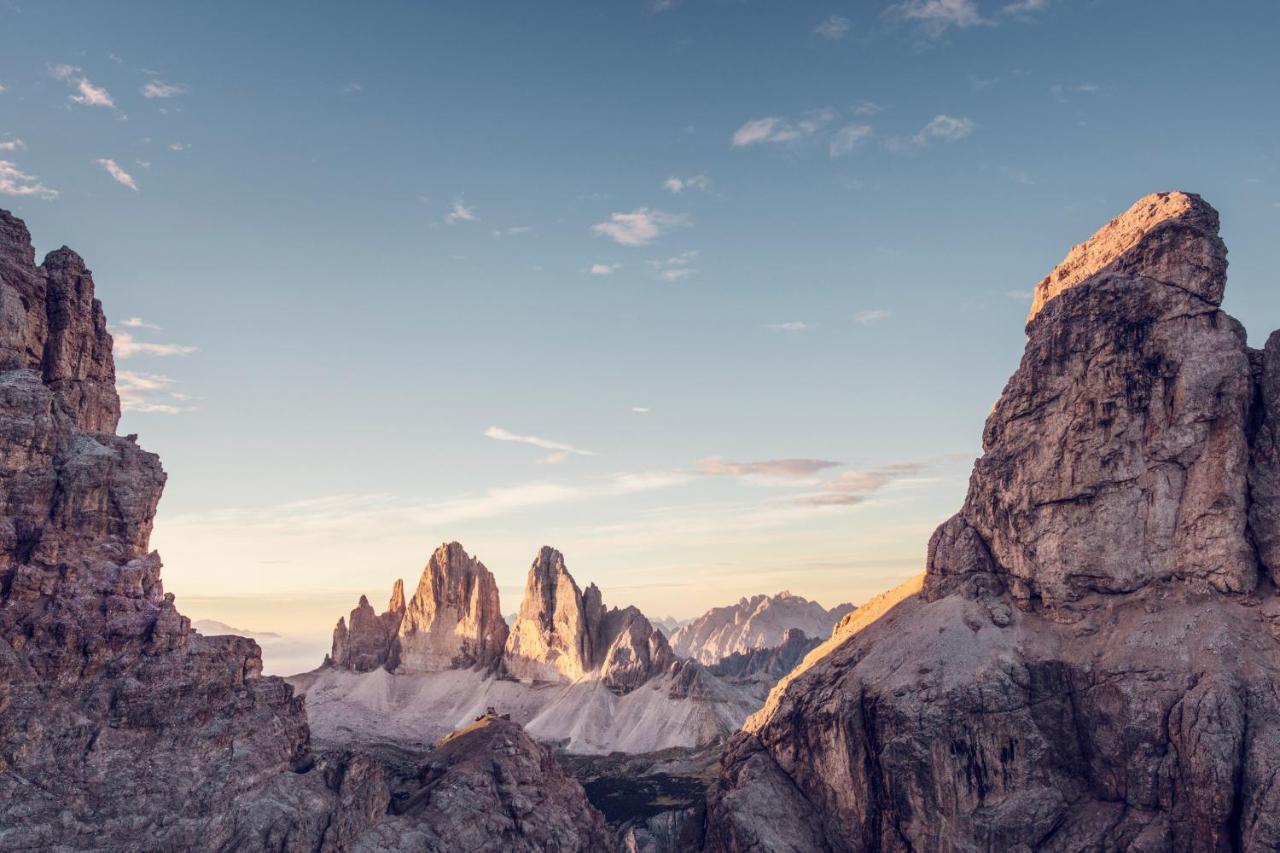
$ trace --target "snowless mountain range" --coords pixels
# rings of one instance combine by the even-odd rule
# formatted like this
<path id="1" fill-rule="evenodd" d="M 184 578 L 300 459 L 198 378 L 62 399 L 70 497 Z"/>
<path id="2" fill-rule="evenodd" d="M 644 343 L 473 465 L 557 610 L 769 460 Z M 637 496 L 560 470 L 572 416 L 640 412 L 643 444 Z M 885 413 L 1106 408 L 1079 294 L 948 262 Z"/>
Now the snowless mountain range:
<path id="1" fill-rule="evenodd" d="M 320 669 L 289 679 L 306 698 L 315 736 L 335 744 L 389 739 L 409 744 L 429 742 L 491 708 L 510 714 L 538 739 L 559 744 L 571 752 L 643 752 L 700 745 L 733 731 L 760 705 L 769 686 L 780 676 L 779 661 L 797 662 L 798 637 L 788 637 L 789 629 L 823 639 L 851 605 L 828 609 L 795 595 L 757 596 L 708 613 L 673 634 L 684 654 L 674 650 L 665 633 L 635 607 L 608 608 L 594 583 L 581 590 L 558 551 L 544 546 L 531 565 L 521 606 L 510 626 L 502 615 L 497 584 L 487 568 L 455 542 L 441 545 L 431 556 L 412 596 L 406 600 L 404 581 L 395 581 L 386 610 L 378 614 L 365 596 L 335 628 L 331 652 Z M 717 675 L 707 667 L 732 654 L 744 655 L 791 639 L 788 651 L 749 668 L 742 665 Z"/>

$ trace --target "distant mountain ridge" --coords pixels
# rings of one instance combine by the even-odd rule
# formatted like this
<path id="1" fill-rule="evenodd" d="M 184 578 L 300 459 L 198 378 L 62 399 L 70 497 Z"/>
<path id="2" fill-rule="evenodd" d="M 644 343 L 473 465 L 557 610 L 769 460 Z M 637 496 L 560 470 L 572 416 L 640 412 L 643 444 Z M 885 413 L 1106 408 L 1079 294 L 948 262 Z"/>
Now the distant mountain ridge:
<path id="1" fill-rule="evenodd" d="M 757 595 L 750 598 L 743 597 L 736 604 L 713 608 L 674 632 L 671 637 L 671 645 L 676 654 L 710 666 L 734 654 L 745 654 L 758 649 L 767 649 L 783 645 L 790 630 L 799 628 L 807 637 L 825 639 L 843 617 L 855 609 L 851 603 L 840 604 L 828 610 L 820 604 L 784 590 L 775 595 Z"/>

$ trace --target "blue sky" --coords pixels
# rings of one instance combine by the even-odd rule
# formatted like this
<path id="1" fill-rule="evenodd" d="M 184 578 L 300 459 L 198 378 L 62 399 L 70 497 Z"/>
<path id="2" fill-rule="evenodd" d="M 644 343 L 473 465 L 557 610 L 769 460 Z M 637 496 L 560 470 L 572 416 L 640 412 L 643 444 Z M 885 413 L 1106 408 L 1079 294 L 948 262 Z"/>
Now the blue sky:
<path id="1" fill-rule="evenodd" d="M 384 597 L 394 577 L 414 578 L 435 543 L 457 538 L 495 570 L 510 612 L 539 545 L 560 546 L 579 581 L 600 583 L 609 601 L 682 617 L 745 594 L 786 588 L 826 602 L 861 600 L 922 567 L 927 534 L 960 504 L 985 415 L 1020 356 L 1029 289 L 1069 248 L 1144 193 L 1173 187 L 1199 192 L 1220 209 L 1232 259 L 1227 304 L 1259 344 L 1280 320 L 1280 110 L 1280 13 L 1274 3 L 917 0 L 869 3 L 721 2 L 265 4 L 74 3 L 0 2 L 0 203 L 28 221 L 41 254 L 66 242 L 89 259 L 114 330 L 129 409 L 121 426 L 161 455 L 170 478 L 154 537 L 183 610 L 267 630 L 288 598 L 300 630 L 324 633 L 354 593 Z"/>

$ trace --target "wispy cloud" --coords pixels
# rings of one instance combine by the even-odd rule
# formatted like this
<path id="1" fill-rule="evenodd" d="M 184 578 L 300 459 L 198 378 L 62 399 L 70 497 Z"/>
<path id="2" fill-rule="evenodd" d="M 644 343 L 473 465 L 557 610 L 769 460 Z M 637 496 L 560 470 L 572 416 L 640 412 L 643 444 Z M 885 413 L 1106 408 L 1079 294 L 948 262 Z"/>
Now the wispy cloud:
<path id="1" fill-rule="evenodd" d="M 687 214 L 673 214 L 644 207 L 628 213 L 618 212 L 612 213 L 608 221 L 592 225 L 591 229 L 594 234 L 606 236 L 623 246 L 641 246 L 649 244 L 663 234 L 675 228 L 688 226 L 693 224 Z"/>
<path id="2" fill-rule="evenodd" d="M 133 316 L 120 321 L 119 325 L 128 328 L 158 330 L 162 327 L 156 324 L 147 322 L 141 317 Z"/>
<path id="3" fill-rule="evenodd" d="M 611 275 L 622 268 L 622 264 L 618 263 L 610 264 L 598 263 L 594 263 L 586 270 L 590 275 L 606 276 Z"/>
<path id="4" fill-rule="evenodd" d="M 120 329 L 113 329 L 114 353 L 117 358 L 126 359 L 138 355 L 165 356 L 177 356 L 186 355 L 197 351 L 197 347 L 168 343 L 160 343 L 139 341 L 130 332 Z"/>
<path id="5" fill-rule="evenodd" d="M 872 309 L 862 311 L 855 315 L 855 321 L 860 324 L 865 325 L 869 325 L 886 319 L 891 316 L 891 311 L 884 309 Z"/>
<path id="6" fill-rule="evenodd" d="M 913 136 L 913 140 L 917 145 L 924 146 L 935 140 L 940 140 L 946 142 L 954 142 L 969 136 L 976 129 L 976 124 L 968 118 L 940 114 L 935 117 Z"/>
<path id="7" fill-rule="evenodd" d="M 579 484 L 537 481 L 493 488 L 477 493 L 463 494 L 437 501 L 407 500 L 401 496 L 381 494 L 342 494 L 288 502 L 265 507 L 234 508 L 201 512 L 167 518 L 166 525 L 169 535 L 217 535 L 218 530 L 238 535 L 249 529 L 290 537 L 338 536 L 346 543 L 353 537 L 382 536 L 389 530 L 445 528 L 469 522 L 586 500 L 599 500 L 673 488 L 689 482 L 693 478 L 685 472 L 659 470 L 624 473 Z"/>
<path id="8" fill-rule="evenodd" d="M 458 222 L 469 222 L 478 221 L 478 218 L 473 208 L 467 207 L 461 199 L 455 199 L 451 204 L 450 212 L 445 215 L 445 222 L 452 225 Z"/>
<path id="9" fill-rule="evenodd" d="M 20 170 L 15 163 L 5 160 L 0 160 L 0 194 L 14 196 L 27 196 L 46 199 L 52 199 L 57 197 L 57 191 L 45 186 L 36 176 L 28 174 Z"/>
<path id="10" fill-rule="evenodd" d="M 869 495 L 882 489 L 894 482 L 917 476 L 925 467 L 919 463 L 897 463 L 866 471 L 846 471 L 829 480 L 823 481 L 821 491 L 801 496 L 796 500 L 804 504 L 822 506 L 854 505 L 865 501 Z"/>
<path id="11" fill-rule="evenodd" d="M 743 147 L 760 144 L 795 142 L 812 136 L 836 118 L 836 113 L 831 109 L 814 110 L 800 120 L 793 122 L 778 116 L 771 116 L 747 121 L 732 134 L 731 143 L 733 147 Z"/>
<path id="12" fill-rule="evenodd" d="M 642 414 L 648 413 L 652 410 L 648 407 L 644 407 L 636 406 L 631 408 L 631 412 Z"/>
<path id="13" fill-rule="evenodd" d="M 65 64 L 57 64 L 49 67 L 49 74 L 55 78 L 67 83 L 76 89 L 77 93 L 68 97 L 72 101 L 83 105 L 115 108 L 114 101 L 106 89 L 93 84 L 81 72 L 80 68 Z"/>
<path id="14" fill-rule="evenodd" d="M 128 371 L 118 371 L 116 384 L 123 411 L 132 412 L 174 415 L 193 409 L 186 404 L 187 396 L 173 390 L 174 380 L 169 377 L 157 374 L 140 373 Z"/>
<path id="15" fill-rule="evenodd" d="M 1005 296 L 1010 299 L 1018 302 L 1029 303 L 1033 300 L 1033 291 L 1029 290 L 1011 290 L 1005 291 Z"/>
<path id="16" fill-rule="evenodd" d="M 1100 87 L 1096 84 L 1087 82 L 1085 83 L 1071 85 L 1065 84 L 1055 84 L 1050 87 L 1051 94 L 1060 103 L 1065 103 L 1071 99 L 1074 95 L 1088 95 L 1095 94 L 1100 91 Z"/>
<path id="17" fill-rule="evenodd" d="M 770 324 L 765 327 L 770 330 L 790 334 L 797 334 L 809 331 L 813 328 L 810 324 L 802 321 L 791 321 L 775 324 Z"/>
<path id="18" fill-rule="evenodd" d="M 649 261 L 649 265 L 657 272 L 659 278 L 667 282 L 672 283 L 686 279 L 696 275 L 697 271 L 691 265 L 699 254 L 699 250 L 687 250 L 675 256 Z"/>
<path id="19" fill-rule="evenodd" d="M 555 451 L 552 455 L 541 460 L 548 463 L 562 461 L 566 456 L 556 454 L 569 454 L 589 457 L 599 455 L 592 451 L 582 449 L 569 444 L 529 435 L 520 435 L 496 426 L 492 426 L 485 430 L 484 435 L 489 438 L 500 441 L 522 443 L 545 450 Z"/>
<path id="20" fill-rule="evenodd" d="M 15 137 L 10 139 L 0 140 L 0 151 L 16 151 L 26 149 L 25 143 L 20 139 Z"/>
<path id="21" fill-rule="evenodd" d="M 848 33 L 853 25 L 850 19 L 837 15 L 831 15 L 815 27 L 813 32 L 823 38 L 834 41 L 842 40 Z"/>
<path id="22" fill-rule="evenodd" d="M 118 183 L 136 192 L 138 191 L 138 187 L 132 176 L 130 175 L 112 159 L 106 158 L 101 158 L 95 161 Z"/>
<path id="23" fill-rule="evenodd" d="M 168 145 L 169 149 L 176 152 L 180 152 L 188 150 L 191 148 L 190 144 L 178 142 L 175 142 Z"/>
<path id="24" fill-rule="evenodd" d="M 840 466 L 839 462 L 817 459 L 792 458 L 749 462 L 737 462 L 726 460 L 720 457 L 709 457 L 698 461 L 698 472 L 707 476 L 759 477 L 785 479 L 798 479 L 810 477 L 823 470 Z"/>
<path id="25" fill-rule="evenodd" d="M 850 124 L 836 130 L 832 135 L 828 143 L 830 157 L 840 157 L 853 151 L 863 142 L 873 136 L 874 131 L 871 125 L 865 124 Z"/>
<path id="26" fill-rule="evenodd" d="M 907 0 L 889 8 L 889 13 L 918 24 L 931 36 L 940 36 L 952 27 L 962 29 L 987 23 L 986 19 L 982 17 L 974 0 Z"/>
<path id="27" fill-rule="evenodd" d="M 1005 5 L 1002 10 L 1005 14 L 1016 17 L 1027 17 L 1047 10 L 1050 4 L 1050 0 L 1015 0 L 1017 1 Z"/>
<path id="28" fill-rule="evenodd" d="M 687 189 L 709 190 L 711 185 L 710 179 L 704 175 L 699 174 L 685 178 L 673 176 L 666 179 L 663 183 L 663 189 L 678 195 Z"/>
<path id="29" fill-rule="evenodd" d="M 185 85 L 168 83 L 158 80 L 152 80 L 144 85 L 141 90 L 144 97 L 150 99 L 165 99 L 177 96 L 185 93 L 187 89 Z"/>
<path id="30" fill-rule="evenodd" d="M 364 87 L 361 83 L 354 81 L 346 83 L 338 91 L 342 94 L 357 94 L 362 92 Z"/>

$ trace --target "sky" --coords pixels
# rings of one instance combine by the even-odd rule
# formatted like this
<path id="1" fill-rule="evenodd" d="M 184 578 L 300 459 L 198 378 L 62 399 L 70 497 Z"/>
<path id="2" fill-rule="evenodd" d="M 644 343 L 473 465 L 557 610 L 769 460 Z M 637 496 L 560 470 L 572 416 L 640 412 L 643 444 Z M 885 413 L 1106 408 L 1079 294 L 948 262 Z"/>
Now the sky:
<path id="1" fill-rule="evenodd" d="M 1031 288 L 1069 249 L 1145 193 L 1176 188 L 1200 193 L 1220 210 L 1232 265 L 1225 307 L 1244 322 L 1255 346 L 1280 322 L 1280 109 L 1280 12 L 1275 3 L 1126 0 L 914 0 L 849 3 L 770 0 L 614 0 L 610 2 L 254 3 L 0 1 L 0 205 L 28 221 L 39 255 L 67 243 L 89 261 L 113 332 L 127 431 L 160 456 L 169 475 L 152 542 L 165 559 L 164 580 L 184 614 L 304 639 L 315 655 L 361 592 L 380 605 L 397 577 L 413 586 L 435 545 L 457 539 L 493 571 L 510 614 L 539 546 L 558 546 L 580 584 L 598 583 L 607 603 L 683 619 L 745 595 L 786 589 L 822 602 L 861 601 L 922 569 L 929 533 L 960 506 L 986 414 L 1020 358 Z"/>

